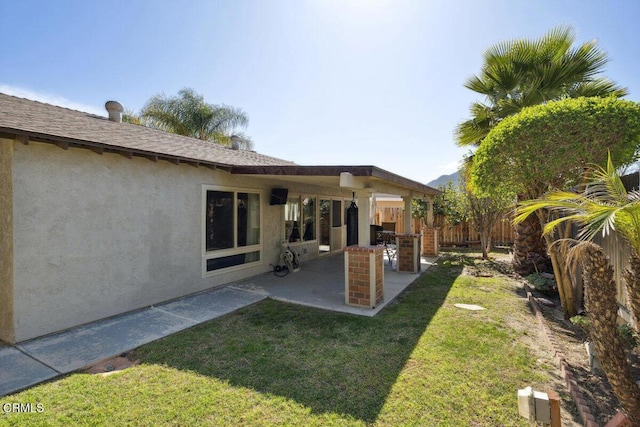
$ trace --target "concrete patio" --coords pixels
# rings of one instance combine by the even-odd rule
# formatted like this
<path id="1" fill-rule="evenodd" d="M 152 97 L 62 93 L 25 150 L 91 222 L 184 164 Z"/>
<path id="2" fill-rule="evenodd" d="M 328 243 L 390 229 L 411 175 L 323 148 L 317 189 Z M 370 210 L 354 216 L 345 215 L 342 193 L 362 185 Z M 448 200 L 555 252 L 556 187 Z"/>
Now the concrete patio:
<path id="1" fill-rule="evenodd" d="M 344 275 L 344 255 L 339 253 L 303 263 L 299 272 L 280 277 L 268 273 L 164 303 L 74 328 L 58 333 L 19 343 L 14 346 L 0 344 L 0 397 L 119 355 L 153 341 L 256 303 L 268 297 L 280 301 L 357 315 L 374 316 L 390 303 L 411 283 L 435 262 L 434 258 L 422 258 L 420 274 L 399 273 L 392 270 L 385 258 L 384 285 L 384 301 L 374 309 L 349 306 L 345 304 Z"/>
<path id="2" fill-rule="evenodd" d="M 302 264 L 300 272 L 290 273 L 283 277 L 278 277 L 272 273 L 265 274 L 246 279 L 229 285 L 230 288 L 258 294 L 277 300 L 316 308 L 365 316 L 374 316 L 397 297 L 403 290 L 435 262 L 437 258 L 421 258 L 421 272 L 417 274 L 395 272 L 391 267 L 385 254 L 384 265 L 384 301 L 373 309 L 364 307 L 345 305 L 345 288 L 344 255 L 328 255 Z"/>

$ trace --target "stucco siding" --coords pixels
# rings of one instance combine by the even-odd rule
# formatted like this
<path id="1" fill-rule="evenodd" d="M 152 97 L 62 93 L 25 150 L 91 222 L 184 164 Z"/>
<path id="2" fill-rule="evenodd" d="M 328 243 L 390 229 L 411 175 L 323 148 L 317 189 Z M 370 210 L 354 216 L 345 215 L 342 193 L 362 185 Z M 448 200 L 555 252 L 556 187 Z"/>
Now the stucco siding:
<path id="1" fill-rule="evenodd" d="M 263 205 L 264 245 L 263 262 L 255 266 L 206 278 L 202 278 L 202 184 L 209 184 L 268 190 L 260 180 L 238 179 L 225 172 L 160 161 L 155 163 L 142 157 L 129 159 L 117 154 L 97 154 L 85 149 L 62 149 L 50 144 L 31 143 L 27 146 L 16 144 L 14 163 L 14 205 L 15 339 L 21 341 L 174 298 L 269 270 L 280 233 L 278 208 Z"/>
<path id="2" fill-rule="evenodd" d="M 13 187 L 12 182 L 14 141 L 0 138 L 0 340 L 10 343 L 14 343 L 13 300 Z"/>

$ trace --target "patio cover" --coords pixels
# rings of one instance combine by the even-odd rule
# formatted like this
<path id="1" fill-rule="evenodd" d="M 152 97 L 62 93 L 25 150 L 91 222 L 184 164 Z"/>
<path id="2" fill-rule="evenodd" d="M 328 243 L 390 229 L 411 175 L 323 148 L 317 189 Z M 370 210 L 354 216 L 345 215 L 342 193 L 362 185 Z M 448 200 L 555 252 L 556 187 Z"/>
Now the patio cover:
<path id="1" fill-rule="evenodd" d="M 363 190 L 374 193 L 386 193 L 415 198 L 440 194 L 439 190 L 382 169 L 375 166 L 313 166 L 291 165 L 248 165 L 246 166 L 235 166 L 230 169 L 231 174 L 244 175 L 259 175 L 276 179 L 284 179 L 288 181 L 352 189 L 356 191 Z"/>
<path id="2" fill-rule="evenodd" d="M 229 173 L 237 175 L 255 175 L 290 182 L 297 182 L 350 190 L 356 195 L 358 208 L 358 241 L 359 246 L 366 246 L 370 243 L 371 201 L 376 193 L 387 193 L 402 196 L 405 204 L 404 216 L 405 230 L 412 230 L 411 211 L 411 206 L 413 198 L 428 198 L 432 204 L 434 196 L 440 194 L 439 190 L 401 176 L 373 166 L 312 166 L 290 165 L 245 165 L 232 167 Z"/>

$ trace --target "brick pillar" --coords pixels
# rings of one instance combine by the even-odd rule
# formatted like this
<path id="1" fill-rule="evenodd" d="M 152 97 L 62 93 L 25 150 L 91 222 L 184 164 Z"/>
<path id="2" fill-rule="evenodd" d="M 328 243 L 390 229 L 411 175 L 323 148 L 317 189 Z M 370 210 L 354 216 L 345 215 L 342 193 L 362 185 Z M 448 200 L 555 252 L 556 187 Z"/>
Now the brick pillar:
<path id="1" fill-rule="evenodd" d="M 374 308 L 383 301 L 384 272 L 383 265 L 383 255 L 384 247 L 380 246 L 370 246 L 366 247 L 354 246 L 345 247 L 345 304 L 350 305 L 361 306 Z"/>
<path id="2" fill-rule="evenodd" d="M 424 256 L 434 257 L 439 255 L 439 244 L 438 240 L 439 228 L 435 227 L 424 227 L 422 230 L 422 251 Z"/>
<path id="3" fill-rule="evenodd" d="M 420 255 L 421 247 L 420 242 L 421 234 L 398 234 L 396 237 L 397 259 L 397 272 L 404 272 L 417 273 L 421 270 Z"/>

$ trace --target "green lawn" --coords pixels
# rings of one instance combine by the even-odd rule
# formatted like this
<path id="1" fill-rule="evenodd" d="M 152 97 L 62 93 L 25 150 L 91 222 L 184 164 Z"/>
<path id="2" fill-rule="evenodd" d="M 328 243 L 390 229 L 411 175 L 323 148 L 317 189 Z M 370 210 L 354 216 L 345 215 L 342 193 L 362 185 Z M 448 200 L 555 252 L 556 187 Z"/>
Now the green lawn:
<path id="1" fill-rule="evenodd" d="M 0 402 L 41 403 L 45 410 L 41 413 L 0 415 L 0 425 L 312 425 L 527 426 L 527 421 L 517 415 L 516 390 L 529 385 L 545 384 L 546 372 L 537 372 L 535 360 L 518 340 L 518 333 L 506 325 L 513 316 L 531 316 L 525 302 L 516 296 L 514 284 L 504 277 L 479 278 L 461 275 L 463 264 L 472 262 L 467 256 L 442 260 L 407 289 L 399 299 L 373 318 L 334 313 L 267 300 L 232 314 L 145 346 L 135 352 L 141 364 L 109 376 L 74 374 L 11 396 L 0 398 Z M 483 305 L 488 310 L 477 312 L 462 310 L 452 306 L 458 302 Z"/>

